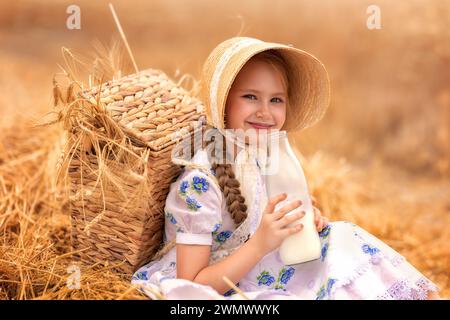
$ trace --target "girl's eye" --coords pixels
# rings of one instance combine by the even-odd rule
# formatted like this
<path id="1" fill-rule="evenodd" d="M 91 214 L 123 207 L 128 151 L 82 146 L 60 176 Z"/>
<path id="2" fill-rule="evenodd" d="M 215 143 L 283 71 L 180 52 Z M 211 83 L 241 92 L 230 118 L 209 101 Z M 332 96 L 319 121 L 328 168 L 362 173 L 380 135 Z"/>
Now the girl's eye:
<path id="1" fill-rule="evenodd" d="M 278 98 L 274 98 L 270 101 L 278 103 L 282 103 L 284 101 L 282 99 Z M 274 100 L 278 100 L 279 101 L 274 101 Z"/>
<path id="2" fill-rule="evenodd" d="M 248 98 L 251 100 L 257 99 L 256 98 L 256 96 L 251 94 L 246 94 L 248 95 L 244 95 L 243 97 Z"/>
<path id="3" fill-rule="evenodd" d="M 251 94 L 249 94 L 242 96 L 245 98 L 247 98 L 251 100 L 256 100 L 257 98 L 256 96 Z M 284 101 L 280 98 L 276 97 L 277 98 L 272 98 L 271 101 L 273 103 L 281 103 Z"/>

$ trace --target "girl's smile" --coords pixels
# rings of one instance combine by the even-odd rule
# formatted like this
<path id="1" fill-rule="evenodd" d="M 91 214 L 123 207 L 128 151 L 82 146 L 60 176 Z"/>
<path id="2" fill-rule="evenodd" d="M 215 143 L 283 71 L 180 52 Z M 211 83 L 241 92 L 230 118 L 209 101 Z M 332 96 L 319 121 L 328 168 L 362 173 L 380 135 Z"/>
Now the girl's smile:
<path id="1" fill-rule="evenodd" d="M 273 127 L 274 125 L 275 124 L 258 123 L 254 123 L 249 121 L 245 121 L 249 124 L 254 128 L 257 129 L 269 129 Z"/>

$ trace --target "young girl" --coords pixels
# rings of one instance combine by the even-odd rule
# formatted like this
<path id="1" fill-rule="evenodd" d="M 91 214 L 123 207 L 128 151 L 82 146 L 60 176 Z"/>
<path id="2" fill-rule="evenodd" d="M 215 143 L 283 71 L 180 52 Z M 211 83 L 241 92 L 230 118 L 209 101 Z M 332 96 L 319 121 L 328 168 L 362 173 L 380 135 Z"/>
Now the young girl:
<path id="1" fill-rule="evenodd" d="M 164 297 L 170 299 L 240 299 L 242 293 L 251 299 L 421 299 L 438 298 L 438 288 L 406 261 L 404 257 L 375 237 L 350 222 L 330 222 L 314 207 L 316 227 L 321 240 L 321 258 L 308 262 L 289 266 L 282 263 L 278 249 L 284 239 L 297 232 L 302 232 L 302 225 L 287 226 L 305 214 L 285 215 L 302 205 L 301 201 L 293 201 L 275 211 L 275 206 L 286 198 L 286 194 L 277 195 L 269 199 L 259 159 L 249 146 L 249 140 L 231 132 L 250 129 L 267 134 L 281 130 L 291 132 L 311 126 L 322 117 L 329 103 L 329 82 L 327 73 L 321 62 L 311 55 L 292 46 L 268 42 L 246 37 L 235 37 L 222 42 L 210 54 L 204 65 L 202 75 L 202 100 L 205 105 L 208 124 L 225 143 L 220 145 L 215 138 L 206 147 L 196 151 L 191 161 L 183 162 L 176 158 L 172 161 L 186 166 L 172 186 L 166 200 L 164 241 L 167 245 L 158 257 L 138 270 L 131 280 L 153 299 Z M 242 291 L 238 294 L 224 280 L 224 275 Z M 223 161 L 224 154 L 231 163 Z M 290 181 L 285 181 L 287 192 Z"/>

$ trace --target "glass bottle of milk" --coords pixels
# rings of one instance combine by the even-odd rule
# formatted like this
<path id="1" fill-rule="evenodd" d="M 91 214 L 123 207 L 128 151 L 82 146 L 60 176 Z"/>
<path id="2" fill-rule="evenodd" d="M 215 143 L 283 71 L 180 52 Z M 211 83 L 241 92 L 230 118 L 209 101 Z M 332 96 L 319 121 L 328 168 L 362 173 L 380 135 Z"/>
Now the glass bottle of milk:
<path id="1" fill-rule="evenodd" d="M 300 211 L 305 211 L 305 216 L 289 224 L 288 227 L 294 226 L 300 223 L 304 226 L 302 230 L 286 238 L 282 243 L 279 249 L 280 256 L 284 264 L 289 265 L 297 264 L 317 259 L 321 257 L 321 247 L 320 238 L 315 225 L 313 208 L 305 176 L 301 166 L 290 145 L 286 131 L 278 131 L 276 135 L 272 135 L 271 149 L 269 158 L 270 166 L 266 173 L 265 179 L 269 199 L 281 193 L 286 193 L 288 198 L 277 204 L 275 210 L 278 210 L 285 205 L 292 201 L 298 200 L 302 200 L 302 205 L 286 214 L 290 215 Z M 272 141 L 276 141 L 275 145 Z"/>

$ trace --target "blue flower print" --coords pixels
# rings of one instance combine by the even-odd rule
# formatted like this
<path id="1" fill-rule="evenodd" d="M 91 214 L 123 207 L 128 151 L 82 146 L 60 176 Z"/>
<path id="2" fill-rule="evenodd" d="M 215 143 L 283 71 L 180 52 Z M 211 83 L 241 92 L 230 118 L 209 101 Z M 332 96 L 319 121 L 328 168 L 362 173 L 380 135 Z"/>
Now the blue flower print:
<path id="1" fill-rule="evenodd" d="M 259 287 L 260 286 L 263 285 L 270 286 L 274 281 L 275 283 L 275 278 L 266 271 L 263 271 L 257 278 Z"/>
<path id="2" fill-rule="evenodd" d="M 234 289 L 231 289 L 225 293 L 224 292 L 224 296 L 231 296 L 231 295 L 236 293 Z"/>
<path id="3" fill-rule="evenodd" d="M 362 247 L 363 252 L 371 255 L 371 256 L 379 252 L 380 250 L 378 248 L 374 247 L 370 247 L 370 246 L 366 244 L 365 243 Z"/>
<path id="4" fill-rule="evenodd" d="M 180 189 L 180 194 L 184 196 L 186 195 L 186 190 L 189 186 L 189 185 L 188 181 L 182 181 L 180 185 L 179 191 Z"/>
<path id="5" fill-rule="evenodd" d="M 217 233 L 218 229 L 222 226 L 220 225 L 222 224 L 218 223 L 217 224 L 216 223 L 212 232 L 213 234 Z"/>
<path id="6" fill-rule="evenodd" d="M 317 293 L 316 301 L 317 300 L 322 300 L 324 299 L 326 295 L 326 291 L 324 287 L 322 286 Z"/>
<path id="7" fill-rule="evenodd" d="M 161 271 L 162 274 L 166 274 L 166 275 L 170 274 L 175 270 L 176 266 L 176 262 L 174 261 L 172 261 L 167 267 L 162 270 Z"/>
<path id="8" fill-rule="evenodd" d="M 170 212 L 166 212 L 166 216 L 169 221 L 173 224 L 176 224 L 177 222 L 176 220 Z"/>
<path id="9" fill-rule="evenodd" d="M 138 280 L 148 280 L 148 272 L 146 271 L 139 271 L 141 272 L 137 272 L 133 278 L 137 279 Z"/>
<path id="10" fill-rule="evenodd" d="M 330 278 L 329 280 L 328 278 L 327 289 L 327 293 L 329 297 L 331 294 L 331 290 L 333 286 L 336 282 L 336 279 L 334 279 Z"/>
<path id="11" fill-rule="evenodd" d="M 324 260 L 327 254 L 329 245 L 328 243 L 325 243 L 322 248 L 321 253 L 321 261 L 325 261 Z"/>
<path id="12" fill-rule="evenodd" d="M 279 271 L 278 278 L 275 285 L 275 289 L 281 289 L 285 291 L 286 291 L 286 288 L 285 287 L 288 282 L 292 277 L 295 271 L 296 270 L 292 267 L 285 266 Z"/>
<path id="13" fill-rule="evenodd" d="M 326 297 L 328 296 L 328 298 L 330 297 L 332 288 L 335 283 L 336 283 L 336 279 L 330 278 L 327 281 L 326 285 L 323 285 L 319 290 L 316 295 L 316 300 L 322 300 Z"/>
<path id="14" fill-rule="evenodd" d="M 319 234 L 320 237 L 325 239 L 326 238 L 327 238 L 329 234 L 331 229 L 331 225 L 327 225 Z"/>
<path id="15" fill-rule="evenodd" d="M 194 176 L 193 179 L 192 185 L 194 190 L 198 193 L 201 194 L 202 192 L 206 192 L 209 188 L 209 183 L 205 178 L 201 178 L 197 176 Z"/>
<path id="16" fill-rule="evenodd" d="M 202 207 L 194 198 L 187 196 L 186 198 L 186 202 L 189 209 L 193 211 L 197 211 L 198 209 Z"/>
<path id="17" fill-rule="evenodd" d="M 224 296 L 231 296 L 231 295 L 236 293 L 236 291 L 232 288 L 229 290 L 225 293 L 224 292 Z M 236 286 L 239 287 L 239 283 L 237 283 Z"/>
<path id="18" fill-rule="evenodd" d="M 181 227 L 177 227 L 176 229 L 176 233 L 185 233 L 185 232 Z"/>
<path id="19" fill-rule="evenodd" d="M 295 271 L 296 270 L 292 267 L 288 267 L 290 268 L 284 268 L 280 271 L 280 275 L 279 280 L 281 283 L 285 285 L 290 280 L 293 275 Z"/>
<path id="20" fill-rule="evenodd" d="M 215 169 L 211 167 L 210 172 L 211 170 L 212 175 L 216 176 L 216 170 Z"/>
<path id="21" fill-rule="evenodd" d="M 231 236 L 232 232 L 230 231 L 223 231 L 219 233 L 215 238 L 216 241 L 220 243 L 222 243 L 224 242 Z"/>

